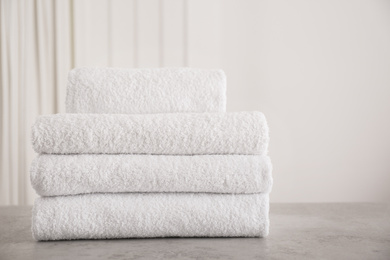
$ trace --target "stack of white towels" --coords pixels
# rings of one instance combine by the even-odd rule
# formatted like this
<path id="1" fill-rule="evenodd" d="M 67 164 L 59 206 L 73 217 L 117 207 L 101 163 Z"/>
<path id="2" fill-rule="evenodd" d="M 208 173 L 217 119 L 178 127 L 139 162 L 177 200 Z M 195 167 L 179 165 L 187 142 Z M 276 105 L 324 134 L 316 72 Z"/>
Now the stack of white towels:
<path id="1" fill-rule="evenodd" d="M 142 69 L 83 68 L 73 70 L 69 73 L 66 104 L 67 114 L 46 115 L 38 117 L 32 128 L 32 141 L 34 150 L 39 154 L 31 166 L 31 184 L 40 196 L 35 202 L 32 219 L 32 233 L 36 240 L 96 239 L 144 237 L 265 237 L 269 230 L 269 193 L 272 187 L 272 166 L 267 153 L 269 139 L 268 128 L 264 115 L 259 112 L 226 113 L 226 79 L 223 71 L 184 68 Z"/>

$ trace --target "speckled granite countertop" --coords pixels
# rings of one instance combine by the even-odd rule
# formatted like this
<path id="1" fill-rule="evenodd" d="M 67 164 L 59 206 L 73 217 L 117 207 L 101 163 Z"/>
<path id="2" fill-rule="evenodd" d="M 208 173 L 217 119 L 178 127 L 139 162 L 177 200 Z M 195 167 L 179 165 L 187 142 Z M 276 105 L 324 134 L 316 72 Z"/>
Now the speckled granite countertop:
<path id="1" fill-rule="evenodd" d="M 96 240 L 37 242 L 32 239 L 30 229 L 31 207 L 0 207 L 0 260 L 37 259 L 41 260 L 50 259 L 144 259 L 298 259 L 390 259 L 390 206 L 382 204 L 341 204 L 271 204 L 270 218 L 271 222 L 270 235 L 265 239 L 253 238 L 182 238 L 150 239 Z"/>

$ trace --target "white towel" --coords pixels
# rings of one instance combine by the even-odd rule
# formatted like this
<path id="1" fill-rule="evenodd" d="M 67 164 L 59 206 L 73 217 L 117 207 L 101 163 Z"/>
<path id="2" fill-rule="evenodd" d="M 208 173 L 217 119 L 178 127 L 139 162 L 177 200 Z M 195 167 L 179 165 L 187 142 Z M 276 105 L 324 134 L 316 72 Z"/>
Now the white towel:
<path id="1" fill-rule="evenodd" d="M 125 194 L 95 194 L 37 198 L 33 209 L 32 226 L 33 237 L 37 240 L 99 239 L 116 238 L 145 237 L 260 237 L 267 236 L 269 228 L 269 201 L 268 194 L 215 194 L 167 193 Z"/>
<path id="2" fill-rule="evenodd" d="M 44 196 L 73 195 L 87 193 L 144 192 L 184 192 L 225 193 L 269 193 L 272 186 L 272 178 L 271 174 L 272 168 L 270 159 L 266 156 L 246 155 L 214 155 L 192 156 L 136 155 L 109 155 L 86 154 L 82 155 L 39 155 L 31 165 L 31 184 L 39 195 Z"/>
<path id="3" fill-rule="evenodd" d="M 189 113 L 134 115 L 112 114 L 63 114 L 39 116 L 32 128 L 32 142 L 34 150 L 38 153 L 46 153 L 69 154 L 77 153 L 136 154 L 160 154 L 183 155 L 206 154 L 256 154 L 261 155 L 266 154 L 269 142 L 268 127 L 264 115 L 259 112 L 239 112 L 235 113 Z"/>
<path id="4" fill-rule="evenodd" d="M 94 68 L 81 68 L 72 70 L 69 74 L 68 81 L 66 104 L 66 109 L 67 113 L 113 113 L 134 114 L 157 113 L 186 112 L 224 112 L 226 109 L 226 78 L 223 70 L 210 70 L 187 68 L 134 69 Z"/>

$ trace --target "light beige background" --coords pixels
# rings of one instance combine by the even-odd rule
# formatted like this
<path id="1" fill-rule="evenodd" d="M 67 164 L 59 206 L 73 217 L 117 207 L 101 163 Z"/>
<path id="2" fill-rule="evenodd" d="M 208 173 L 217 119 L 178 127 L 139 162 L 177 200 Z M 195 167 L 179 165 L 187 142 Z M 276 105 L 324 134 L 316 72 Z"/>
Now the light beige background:
<path id="1" fill-rule="evenodd" d="M 260 110 L 267 116 L 271 131 L 270 154 L 274 164 L 274 189 L 271 195 L 271 202 L 333 202 L 390 201 L 390 2 L 382 0 L 319 1 L 301 0 L 290 1 L 232 0 L 63 0 L 49 1 L 1 0 L 1 179 L 0 204 L 32 204 L 35 195 L 29 184 L 28 167 L 35 155 L 29 143 L 30 127 L 37 114 L 64 112 L 66 73 L 71 67 L 90 66 L 144 67 L 181 66 L 225 69 L 228 81 L 228 111 Z"/>

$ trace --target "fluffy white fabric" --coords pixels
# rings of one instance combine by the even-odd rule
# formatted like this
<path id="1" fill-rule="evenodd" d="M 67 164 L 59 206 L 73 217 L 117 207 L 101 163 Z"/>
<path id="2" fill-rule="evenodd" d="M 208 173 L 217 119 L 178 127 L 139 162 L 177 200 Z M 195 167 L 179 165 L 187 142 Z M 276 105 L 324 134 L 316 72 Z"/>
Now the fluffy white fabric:
<path id="1" fill-rule="evenodd" d="M 68 78 L 68 82 L 66 104 L 66 109 L 67 113 L 114 113 L 133 114 L 156 113 L 187 112 L 224 112 L 226 109 L 226 78 L 223 70 L 210 70 L 187 68 L 134 69 L 102 68 L 80 68 L 70 71 Z"/>
<path id="2" fill-rule="evenodd" d="M 163 193 L 131 194 L 125 193 L 123 194 L 95 194 L 53 197 L 44 197 L 36 199 L 33 210 L 32 223 L 33 237 L 37 240 L 99 239 L 114 238 L 145 237 L 234 237 L 240 236 L 255 237 L 263 237 L 268 235 L 269 225 L 269 199 L 267 194 L 219 194 Z"/>
<path id="3" fill-rule="evenodd" d="M 31 182 L 33 187 L 39 195 L 44 196 L 70 195 L 87 193 L 126 192 L 185 192 L 226 193 L 269 193 L 272 186 L 272 178 L 271 174 L 272 168 L 270 159 L 266 156 L 246 155 L 215 155 L 187 156 L 141 155 L 109 155 L 86 154 L 82 155 L 39 155 L 31 165 Z"/>
<path id="4" fill-rule="evenodd" d="M 261 155 L 266 154 L 269 142 L 268 127 L 264 115 L 259 112 L 239 112 L 235 113 L 181 113 L 137 115 L 111 114 L 63 114 L 39 116 L 32 128 L 32 142 L 34 150 L 38 153 L 46 153 L 69 154 L 77 153 L 136 154 L 161 154 L 182 155 L 205 154 L 256 154 Z"/>

